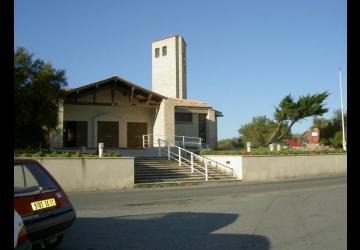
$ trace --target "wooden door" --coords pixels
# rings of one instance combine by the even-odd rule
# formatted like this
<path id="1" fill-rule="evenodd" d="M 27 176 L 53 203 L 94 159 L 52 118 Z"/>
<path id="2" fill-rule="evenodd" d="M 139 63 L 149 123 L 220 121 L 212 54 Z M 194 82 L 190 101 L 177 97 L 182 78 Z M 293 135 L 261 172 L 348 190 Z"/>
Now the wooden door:
<path id="1" fill-rule="evenodd" d="M 76 147 L 87 146 L 87 121 L 64 121 L 64 125 L 63 142 L 64 147 Z"/>
<path id="2" fill-rule="evenodd" d="M 119 147 L 119 122 L 113 121 L 98 121 L 97 124 L 97 136 L 98 134 L 97 140 L 98 144 L 100 142 L 104 143 L 104 147 Z"/>
<path id="3" fill-rule="evenodd" d="M 207 134 L 206 127 L 206 116 L 208 115 L 204 114 L 199 114 L 198 116 L 199 122 L 198 120 L 199 132 L 199 137 L 203 138 L 202 139 L 202 142 L 206 142 L 207 141 L 206 134 Z"/>
<path id="4" fill-rule="evenodd" d="M 87 146 L 87 132 L 88 126 L 87 121 L 77 121 L 76 124 L 76 147 Z"/>
<path id="5" fill-rule="evenodd" d="M 130 148 L 139 148 L 143 146 L 142 141 L 142 135 L 147 134 L 147 123 L 129 122 L 127 124 L 127 147 Z"/>

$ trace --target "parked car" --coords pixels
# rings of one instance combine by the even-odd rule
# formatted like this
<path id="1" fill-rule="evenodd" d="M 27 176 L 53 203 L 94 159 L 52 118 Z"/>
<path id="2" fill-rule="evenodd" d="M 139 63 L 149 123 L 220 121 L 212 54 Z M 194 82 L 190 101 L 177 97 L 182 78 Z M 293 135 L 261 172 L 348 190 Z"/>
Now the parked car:
<path id="1" fill-rule="evenodd" d="M 16 159 L 14 162 L 14 208 L 22 217 L 28 237 L 34 246 L 44 248 L 52 248 L 58 245 L 62 240 L 64 236 L 64 232 L 73 224 L 76 218 L 76 213 L 67 195 L 59 184 L 51 174 L 37 161 L 26 159 L 22 160 Z"/>
<path id="2" fill-rule="evenodd" d="M 14 249 L 17 250 L 31 250 L 32 248 L 32 243 L 28 240 L 26 230 L 21 216 L 17 213 L 15 209 L 14 210 Z"/>

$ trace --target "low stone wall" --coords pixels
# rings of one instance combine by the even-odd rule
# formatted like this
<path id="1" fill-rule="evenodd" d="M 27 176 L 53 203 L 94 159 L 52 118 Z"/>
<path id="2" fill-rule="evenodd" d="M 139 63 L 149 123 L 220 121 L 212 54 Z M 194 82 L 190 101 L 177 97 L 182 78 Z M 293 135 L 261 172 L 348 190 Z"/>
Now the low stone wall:
<path id="1" fill-rule="evenodd" d="M 320 176 L 339 175 L 347 175 L 347 154 L 335 154 L 333 155 L 294 155 L 272 156 L 244 156 L 222 155 L 207 155 L 205 156 L 234 169 L 237 177 L 245 181 L 252 181 L 271 180 L 291 178 L 302 177 Z"/>
<path id="2" fill-rule="evenodd" d="M 347 174 L 347 155 L 343 154 L 339 155 L 303 155 L 281 156 L 242 156 L 242 166 L 243 180 L 247 181 L 260 180 L 270 180 L 292 178 L 301 177 L 322 176 Z"/>
<path id="3" fill-rule="evenodd" d="M 236 177 L 241 180 L 242 178 L 242 156 L 232 155 L 206 155 L 206 157 L 210 159 L 220 163 L 228 167 L 233 169 Z M 224 171 L 228 171 L 228 169 L 219 165 L 217 167 L 224 170 Z"/>
<path id="4" fill-rule="evenodd" d="M 58 181 L 65 191 L 87 190 L 94 189 L 101 190 L 130 188 L 134 186 L 134 157 L 114 157 L 94 158 L 90 157 L 88 158 L 84 157 L 78 158 L 46 157 L 32 157 L 30 158 L 40 162 L 55 178 Z"/>

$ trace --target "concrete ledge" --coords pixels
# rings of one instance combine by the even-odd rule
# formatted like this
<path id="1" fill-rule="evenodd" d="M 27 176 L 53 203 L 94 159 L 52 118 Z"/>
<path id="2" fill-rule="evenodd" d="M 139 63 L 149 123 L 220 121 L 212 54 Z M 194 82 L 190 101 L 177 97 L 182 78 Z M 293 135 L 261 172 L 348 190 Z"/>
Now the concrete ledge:
<path id="1" fill-rule="evenodd" d="M 243 178 L 242 169 L 242 156 L 238 155 L 206 155 L 206 157 L 210 159 L 220 163 L 228 167 L 233 169 L 236 177 L 240 180 Z M 228 169 L 223 167 L 220 165 L 217 167 L 225 171 L 228 171 Z"/>
<path id="2" fill-rule="evenodd" d="M 241 179 L 245 181 L 254 181 L 273 180 L 304 177 L 320 176 L 347 175 L 347 154 L 328 154 L 326 155 L 253 155 L 245 156 L 223 155 L 205 155 L 209 158 L 226 165 L 234 169 L 238 179 Z"/>
<path id="3" fill-rule="evenodd" d="M 346 174 L 347 172 L 347 155 L 303 155 L 281 156 L 244 156 L 242 161 L 243 173 L 243 180 L 249 181 L 254 180 L 269 180 L 313 176 L 333 175 Z"/>
<path id="4" fill-rule="evenodd" d="M 59 157 L 28 157 L 28 159 L 33 159 L 38 161 L 53 175 L 63 188 L 66 191 L 71 191 L 90 190 L 92 189 L 101 190 L 131 188 L 134 186 L 134 157 L 108 157 L 104 158 L 84 157 L 73 157 L 69 158 Z M 25 157 L 21 157 L 21 159 L 26 159 Z"/>

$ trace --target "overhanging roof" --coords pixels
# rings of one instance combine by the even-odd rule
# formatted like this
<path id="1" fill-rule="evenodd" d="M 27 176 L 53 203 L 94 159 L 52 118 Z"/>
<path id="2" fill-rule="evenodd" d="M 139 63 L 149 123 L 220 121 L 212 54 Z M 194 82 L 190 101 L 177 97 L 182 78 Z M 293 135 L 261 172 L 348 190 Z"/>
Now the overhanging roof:
<path id="1" fill-rule="evenodd" d="M 185 108 L 202 109 L 212 109 L 212 107 L 205 102 L 192 100 L 175 98 L 168 98 L 175 103 L 175 107 L 180 108 Z M 222 112 L 215 110 L 215 115 L 218 117 L 223 117 L 223 116 Z"/>
<path id="2" fill-rule="evenodd" d="M 66 99 L 70 100 L 76 98 L 87 95 L 90 95 L 101 91 L 105 89 L 110 89 L 117 90 L 125 94 L 137 96 L 141 96 L 155 102 L 160 103 L 164 99 L 168 98 L 159 94 L 146 89 L 124 79 L 118 76 L 114 76 L 109 78 L 79 87 L 65 90 Z"/>
<path id="3" fill-rule="evenodd" d="M 172 101 L 173 101 L 176 107 L 186 107 L 203 108 L 212 108 L 206 103 L 201 101 L 197 101 L 186 99 L 172 98 L 168 98 Z"/>

